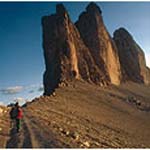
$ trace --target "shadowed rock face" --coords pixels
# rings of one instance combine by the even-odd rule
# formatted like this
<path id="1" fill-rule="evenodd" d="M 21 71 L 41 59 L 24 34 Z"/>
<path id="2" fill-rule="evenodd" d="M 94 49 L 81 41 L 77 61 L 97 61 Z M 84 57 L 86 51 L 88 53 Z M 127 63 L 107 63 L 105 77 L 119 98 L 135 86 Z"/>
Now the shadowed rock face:
<path id="1" fill-rule="evenodd" d="M 108 75 L 110 79 L 110 82 L 116 85 L 118 85 L 120 84 L 121 76 L 120 65 L 117 48 L 116 47 L 112 39 L 107 31 L 103 22 L 102 15 L 101 16 L 102 12 L 101 9 L 94 3 L 92 2 L 87 6 L 86 11 L 81 14 L 78 21 L 77 20 L 76 25 L 79 31 L 84 42 L 89 49 L 93 58 L 100 69 L 104 71 L 102 72 L 105 72 L 105 75 Z"/>
<path id="2" fill-rule="evenodd" d="M 123 73 L 123 80 L 126 81 L 130 80 L 138 83 L 142 83 L 149 84 L 150 80 L 149 81 L 150 76 L 147 74 L 149 74 L 149 70 L 146 66 L 145 58 L 144 53 L 142 50 L 134 40 L 130 34 L 123 28 L 120 28 L 114 32 L 114 40 L 117 46 L 120 60 L 122 73 Z"/>
<path id="3" fill-rule="evenodd" d="M 52 93 L 56 87 L 58 87 L 59 83 L 64 82 L 66 82 L 75 78 L 80 79 L 97 84 L 101 84 L 105 85 L 109 83 L 109 77 L 108 77 L 104 67 L 102 69 L 97 65 L 90 52 L 83 42 L 77 29 L 73 23 L 72 23 L 66 10 L 62 4 L 58 4 L 56 8 L 56 14 L 50 15 L 51 16 L 46 16 L 42 18 L 43 36 L 43 43 L 45 62 L 46 66 L 46 70 L 44 74 L 44 87 L 45 95 L 48 95 Z"/>

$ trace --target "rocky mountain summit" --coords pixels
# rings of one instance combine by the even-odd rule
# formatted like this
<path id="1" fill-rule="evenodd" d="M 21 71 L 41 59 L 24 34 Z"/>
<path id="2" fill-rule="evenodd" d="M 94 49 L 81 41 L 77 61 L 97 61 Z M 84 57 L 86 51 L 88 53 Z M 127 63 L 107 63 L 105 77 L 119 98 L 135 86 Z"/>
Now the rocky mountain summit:
<path id="1" fill-rule="evenodd" d="M 144 53 L 142 49 L 140 47 L 134 40 L 132 36 L 130 35 L 128 31 L 123 28 L 120 28 L 114 32 L 114 38 L 113 38 L 117 46 L 118 50 L 119 57 L 121 66 L 122 73 L 123 75 L 123 79 L 124 81 L 129 80 L 133 81 L 133 82 L 149 84 L 150 82 L 150 77 L 149 72 L 150 70 L 146 65 Z"/>
<path id="2" fill-rule="evenodd" d="M 78 20 L 75 24 L 72 22 L 66 9 L 61 3 L 56 6 L 56 13 L 49 16 L 45 16 L 42 18 L 43 38 L 43 45 L 45 62 L 46 66 L 46 70 L 44 74 L 44 94 L 47 95 L 51 94 L 58 86 L 64 86 L 68 84 L 68 81 L 72 81 L 74 79 L 82 80 L 102 86 L 106 86 L 111 84 L 118 85 L 122 83 L 122 82 L 131 81 L 148 84 L 150 79 L 150 72 L 145 63 L 144 53 L 125 29 L 117 30 L 114 34 L 114 38 L 111 38 L 103 22 L 102 13 L 101 9 L 96 4 L 92 2 L 87 6 L 85 11 L 80 15 Z"/>
<path id="3" fill-rule="evenodd" d="M 94 3 L 90 3 L 87 7 L 85 12 L 84 12 L 79 16 L 79 20 L 76 23 L 76 25 L 86 45 L 89 49 L 98 67 L 106 72 L 105 75 L 109 74 L 108 75 L 110 82 L 116 85 L 120 84 L 121 79 L 121 75 L 119 59 L 117 49 L 105 26 L 103 22 L 102 16 L 102 12 L 100 8 Z"/>

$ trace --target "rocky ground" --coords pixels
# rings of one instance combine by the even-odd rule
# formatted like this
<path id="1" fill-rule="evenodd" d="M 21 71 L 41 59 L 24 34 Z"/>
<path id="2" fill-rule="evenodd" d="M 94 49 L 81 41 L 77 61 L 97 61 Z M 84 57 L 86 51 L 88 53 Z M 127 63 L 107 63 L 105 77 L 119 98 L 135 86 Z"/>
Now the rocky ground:
<path id="1" fill-rule="evenodd" d="M 53 96 L 42 96 L 39 98 L 34 99 L 31 103 L 29 103 L 23 108 L 24 112 L 24 118 L 22 122 L 22 129 L 20 133 L 16 134 L 14 128 L 9 129 L 10 133 L 8 135 L 8 129 L 5 133 L 5 139 L 6 143 L 0 145 L 0 147 L 15 148 L 146 148 L 150 148 L 150 139 L 149 141 L 150 133 L 150 87 L 133 83 L 126 84 L 116 87 L 117 86 L 104 87 L 100 87 L 78 81 L 76 84 L 72 83 L 66 87 L 61 87 L 57 89 Z M 0 135 L 2 138 L 2 133 L 0 130 Z M 3 122 L 7 122 L 8 118 Z"/>
<path id="2" fill-rule="evenodd" d="M 10 122 L 8 114 L 9 110 L 9 109 L 3 106 L 0 106 L 0 148 L 1 148 L 5 147 L 6 143 L 9 138 L 9 134 Z"/>

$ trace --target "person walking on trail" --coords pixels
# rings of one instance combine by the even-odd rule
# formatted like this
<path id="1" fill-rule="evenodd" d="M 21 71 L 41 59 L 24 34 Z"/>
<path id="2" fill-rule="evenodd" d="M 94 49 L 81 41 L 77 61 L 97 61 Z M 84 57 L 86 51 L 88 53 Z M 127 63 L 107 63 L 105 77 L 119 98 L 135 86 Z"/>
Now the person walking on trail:
<path id="1" fill-rule="evenodd" d="M 18 102 L 14 105 L 16 106 L 13 106 L 10 112 L 11 123 L 11 127 L 13 126 L 17 126 L 16 127 L 17 132 L 19 132 L 21 127 L 21 120 L 23 116 L 23 113 L 21 107 L 20 107 Z"/>
<path id="2" fill-rule="evenodd" d="M 18 103 L 17 103 L 13 106 L 12 107 L 11 111 L 10 109 L 10 114 L 11 124 L 11 128 L 13 128 L 14 127 L 16 123 L 16 119 L 18 114 L 17 107 Z"/>
<path id="3" fill-rule="evenodd" d="M 17 108 L 17 113 L 18 111 L 16 119 L 16 124 L 17 132 L 19 132 L 21 128 L 21 122 L 23 115 L 23 113 L 21 108 L 18 103 Z"/>

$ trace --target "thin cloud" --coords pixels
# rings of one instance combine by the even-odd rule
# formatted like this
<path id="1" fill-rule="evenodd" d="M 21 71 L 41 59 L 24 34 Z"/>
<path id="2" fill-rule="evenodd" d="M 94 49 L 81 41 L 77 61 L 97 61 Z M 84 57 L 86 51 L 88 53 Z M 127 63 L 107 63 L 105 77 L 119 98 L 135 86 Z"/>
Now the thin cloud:
<path id="1" fill-rule="evenodd" d="M 34 92 L 35 89 L 41 89 L 42 91 L 43 85 L 41 84 L 42 85 L 38 84 L 30 84 L 32 85 L 25 86 L 24 89 L 27 90 L 31 90 L 28 92 L 32 92 L 30 93 Z"/>
<path id="2" fill-rule="evenodd" d="M 7 95 L 11 95 L 19 93 L 23 91 L 27 91 L 29 93 L 34 93 L 36 90 L 40 92 L 43 91 L 44 91 L 43 85 L 41 84 L 42 85 L 36 84 L 30 84 L 32 85 L 22 86 L 17 86 L 9 87 L 1 89 L 0 88 L 0 93 L 3 94 Z"/>
<path id="3" fill-rule="evenodd" d="M 25 88 L 26 90 L 31 89 L 37 88 L 39 85 L 40 84 L 30 84 L 32 85 L 25 86 Z"/>
<path id="4" fill-rule="evenodd" d="M 36 90 L 40 92 L 44 90 L 42 83 L 41 85 L 37 84 L 30 84 L 32 85 L 25 86 L 24 89 L 29 91 L 28 92 L 28 93 L 32 93 L 36 92 Z"/>
<path id="5" fill-rule="evenodd" d="M 1 93 L 4 94 L 14 94 L 19 93 L 23 90 L 23 86 L 13 86 L 15 87 L 10 87 L 3 89 L 0 90 Z"/>
<path id="6" fill-rule="evenodd" d="M 14 98 L 14 101 L 17 102 L 24 102 L 25 100 L 25 99 L 21 97 Z"/>

